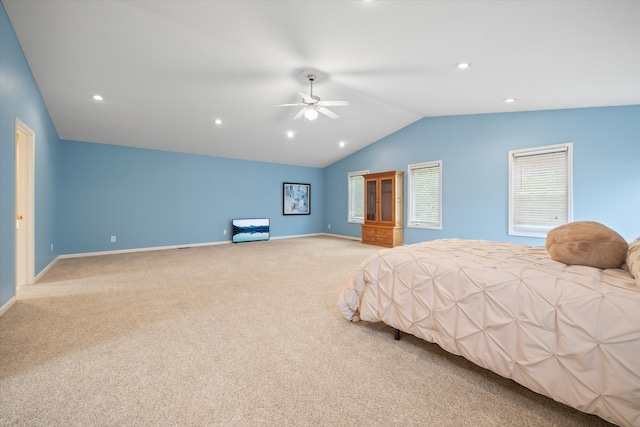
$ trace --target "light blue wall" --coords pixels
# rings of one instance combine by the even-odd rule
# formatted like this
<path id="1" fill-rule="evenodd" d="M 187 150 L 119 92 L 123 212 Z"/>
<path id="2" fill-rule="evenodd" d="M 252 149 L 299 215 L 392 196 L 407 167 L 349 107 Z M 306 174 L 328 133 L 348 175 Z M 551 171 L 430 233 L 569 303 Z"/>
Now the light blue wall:
<path id="1" fill-rule="evenodd" d="M 14 237 L 15 215 L 15 122 L 17 117 L 35 132 L 35 271 L 35 275 L 48 265 L 56 256 L 58 252 L 51 252 L 50 245 L 57 249 L 57 230 L 56 195 L 57 181 L 56 170 L 59 139 L 55 130 L 24 55 L 2 4 L 0 3 L 0 244 L 0 308 L 14 296 Z"/>
<path id="2" fill-rule="evenodd" d="M 425 118 L 325 168 L 325 232 L 329 223 L 332 233 L 356 237 L 361 236 L 360 225 L 347 223 L 347 172 L 369 169 L 373 172 L 396 170 L 405 171 L 405 202 L 406 198 L 406 173 L 408 164 L 437 160 L 443 160 L 443 230 L 405 229 L 405 243 L 409 244 L 432 239 L 453 237 L 529 243 L 533 245 L 544 245 L 544 239 L 508 236 L 508 150 L 569 142 L 574 143 L 574 220 L 591 220 L 601 222 L 615 230 L 629 241 L 640 236 L 640 105 L 630 106 Z"/>
<path id="3" fill-rule="evenodd" d="M 66 254 L 226 241 L 231 240 L 231 219 L 236 218 L 268 217 L 271 221 L 271 237 L 303 235 L 322 232 L 323 214 L 323 169 L 191 155 L 81 142 L 62 141 L 60 157 L 60 222 L 61 252 Z M 284 182 L 311 183 L 311 215 L 284 216 L 282 212 L 282 187 Z M 112 235 L 116 235 L 116 243 L 109 242 Z"/>

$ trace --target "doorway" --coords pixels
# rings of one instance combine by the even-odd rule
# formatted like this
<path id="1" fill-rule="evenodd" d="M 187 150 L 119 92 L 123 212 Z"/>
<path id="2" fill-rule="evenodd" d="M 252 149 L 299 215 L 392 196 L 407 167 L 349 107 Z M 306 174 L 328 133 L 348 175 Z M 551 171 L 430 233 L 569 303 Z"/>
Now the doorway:
<path id="1" fill-rule="evenodd" d="M 15 288 L 26 285 L 33 284 L 35 279 L 35 266 L 34 199 L 35 188 L 34 157 L 35 133 L 20 120 L 16 118 L 16 132 L 15 151 L 16 155 L 15 204 Z"/>

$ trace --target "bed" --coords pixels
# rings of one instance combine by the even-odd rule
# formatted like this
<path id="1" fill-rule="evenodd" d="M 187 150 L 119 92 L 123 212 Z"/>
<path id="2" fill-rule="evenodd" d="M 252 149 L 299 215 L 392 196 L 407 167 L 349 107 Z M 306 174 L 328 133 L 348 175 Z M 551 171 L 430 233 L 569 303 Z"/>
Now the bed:
<path id="1" fill-rule="evenodd" d="M 621 426 L 640 426 L 640 279 L 624 268 L 602 269 L 579 265 L 568 265 L 551 259 L 544 247 L 475 240 L 444 239 L 382 250 L 366 259 L 343 287 L 338 299 L 338 309 L 347 320 L 376 322 L 381 321 L 398 330 L 437 344 L 446 350 L 548 397 Z"/>

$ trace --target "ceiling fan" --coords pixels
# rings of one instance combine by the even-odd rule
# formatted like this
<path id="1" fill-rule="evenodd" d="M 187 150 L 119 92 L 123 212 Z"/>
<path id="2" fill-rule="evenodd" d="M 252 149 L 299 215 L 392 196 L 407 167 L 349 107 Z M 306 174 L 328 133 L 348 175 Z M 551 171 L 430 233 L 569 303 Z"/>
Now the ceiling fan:
<path id="1" fill-rule="evenodd" d="M 305 120 L 314 120 L 318 117 L 318 113 L 323 114 L 333 119 L 337 119 L 340 116 L 325 107 L 330 106 L 348 106 L 349 102 L 346 100 L 322 101 L 319 97 L 313 94 L 313 83 L 316 78 L 316 74 L 307 74 L 307 77 L 310 83 L 310 93 L 308 94 L 298 92 L 302 97 L 302 101 L 299 103 L 274 105 L 274 107 L 296 106 L 300 106 L 304 107 L 294 116 L 294 120 L 304 116 Z"/>

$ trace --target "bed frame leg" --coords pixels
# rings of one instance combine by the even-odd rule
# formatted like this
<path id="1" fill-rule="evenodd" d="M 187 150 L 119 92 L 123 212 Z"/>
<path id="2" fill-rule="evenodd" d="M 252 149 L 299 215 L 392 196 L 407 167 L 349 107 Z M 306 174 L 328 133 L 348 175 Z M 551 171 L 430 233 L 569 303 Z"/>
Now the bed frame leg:
<path id="1" fill-rule="evenodd" d="M 395 337 L 394 335 L 395 340 L 400 340 L 400 330 L 396 329 L 395 330 Z"/>

